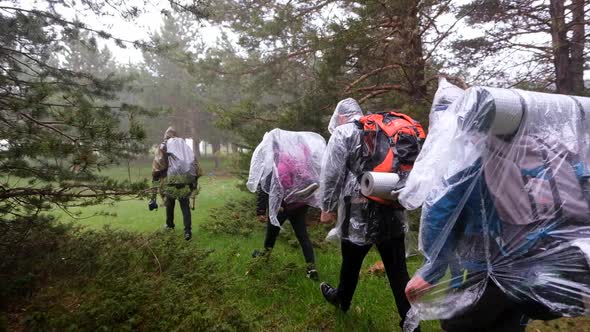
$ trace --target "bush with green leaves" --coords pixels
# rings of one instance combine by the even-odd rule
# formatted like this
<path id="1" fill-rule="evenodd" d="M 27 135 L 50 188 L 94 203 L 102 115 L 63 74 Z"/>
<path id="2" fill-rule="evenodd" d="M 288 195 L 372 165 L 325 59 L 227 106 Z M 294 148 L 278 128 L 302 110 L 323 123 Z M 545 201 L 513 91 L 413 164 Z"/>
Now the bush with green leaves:
<path id="1" fill-rule="evenodd" d="M 106 229 L 99 231 L 87 231 L 71 225 L 55 224 L 46 221 L 41 223 L 2 223 L 0 238 L 0 253 L 4 258 L 0 263 L 0 321 L 7 321 L 8 327 L 12 324 L 19 324 L 29 331 L 68 330 L 98 331 L 127 330 L 211 330 L 222 331 L 251 330 L 252 324 L 226 292 L 233 278 L 208 256 L 212 253 L 187 244 L 171 234 L 159 232 L 148 235 Z"/>
<path id="2" fill-rule="evenodd" d="M 252 195 L 245 199 L 231 201 L 219 208 L 212 209 L 207 222 L 200 227 L 209 232 L 220 234 L 224 234 L 248 236 L 258 227 L 262 228 L 263 225 L 256 222 L 255 203 L 254 196 Z"/>

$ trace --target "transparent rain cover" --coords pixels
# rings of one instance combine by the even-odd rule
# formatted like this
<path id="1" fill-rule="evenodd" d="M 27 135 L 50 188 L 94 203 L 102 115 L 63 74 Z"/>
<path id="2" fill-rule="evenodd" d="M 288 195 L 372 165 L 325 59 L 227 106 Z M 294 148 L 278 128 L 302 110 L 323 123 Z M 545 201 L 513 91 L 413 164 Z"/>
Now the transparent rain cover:
<path id="1" fill-rule="evenodd" d="M 447 319 L 466 313 L 480 298 L 488 284 L 493 283 L 511 299 L 519 303 L 525 314 L 540 312 L 569 317 L 590 314 L 590 276 L 588 260 L 590 252 L 590 174 L 588 116 L 590 98 L 481 87 L 467 89 L 445 112 L 444 117 L 431 124 L 429 139 L 434 140 L 431 145 L 445 147 L 444 154 L 433 148 L 421 150 L 420 161 L 436 168 L 428 178 L 428 188 L 408 192 L 400 198 L 402 205 L 413 208 L 422 203 L 422 211 L 419 241 L 426 262 L 416 273 L 415 278 L 420 277 L 430 285 L 411 296 L 412 306 L 404 331 L 411 331 L 422 320 Z M 417 162 L 412 173 L 421 170 Z"/>
<path id="2" fill-rule="evenodd" d="M 304 205 L 319 207 L 319 199 L 317 189 L 308 195 L 308 191 L 303 190 L 312 186 L 319 186 L 319 179 L 322 158 L 326 145 L 324 138 L 318 134 L 310 132 L 296 132 L 276 129 L 265 134 L 261 142 L 256 148 L 252 156 L 247 187 L 252 193 L 259 189 L 269 194 L 269 205 L 268 209 L 270 220 L 273 224 L 279 226 L 277 215 L 281 209 L 296 205 Z M 305 194 L 299 194 L 302 190 Z"/>

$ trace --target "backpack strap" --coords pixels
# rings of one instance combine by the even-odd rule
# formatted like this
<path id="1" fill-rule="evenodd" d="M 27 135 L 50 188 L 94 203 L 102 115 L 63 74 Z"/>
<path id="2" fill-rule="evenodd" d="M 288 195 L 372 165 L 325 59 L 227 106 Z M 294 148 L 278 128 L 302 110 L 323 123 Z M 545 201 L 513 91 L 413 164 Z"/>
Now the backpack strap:
<path id="1" fill-rule="evenodd" d="M 546 171 L 547 171 L 548 179 L 550 186 L 556 209 L 556 216 L 559 221 L 563 216 L 563 212 L 561 208 L 562 204 L 562 200 L 558 190 L 556 181 L 555 180 L 555 176 L 551 167 L 549 163 L 549 157 L 546 150 L 542 150 L 541 153 L 542 153 L 543 161 Z"/>
<path id="2" fill-rule="evenodd" d="M 573 96 L 567 96 L 569 97 L 575 102 L 579 109 L 580 110 L 581 120 L 583 122 L 585 121 L 586 113 L 585 115 L 585 110 L 581 102 Z"/>

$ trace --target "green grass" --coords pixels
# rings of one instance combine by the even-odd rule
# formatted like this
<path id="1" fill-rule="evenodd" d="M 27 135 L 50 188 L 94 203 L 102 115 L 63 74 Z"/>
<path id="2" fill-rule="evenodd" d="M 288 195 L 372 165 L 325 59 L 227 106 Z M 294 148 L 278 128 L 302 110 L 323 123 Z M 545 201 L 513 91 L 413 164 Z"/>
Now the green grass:
<path id="1" fill-rule="evenodd" d="M 397 331 L 399 319 L 391 290 L 385 277 L 371 275 L 366 272 L 369 266 L 380 259 L 375 249 L 371 251 L 364 262 L 362 275 L 349 314 L 341 314 L 325 302 L 319 290 L 319 283 L 306 279 L 304 259 L 288 223 L 279 238 L 269 262 L 254 261 L 250 255 L 254 249 L 261 248 L 264 237 L 265 224 L 256 223 L 252 232 L 247 236 L 212 233 L 200 227 L 210 221 L 210 213 L 230 202 L 247 199 L 251 194 L 238 189 L 239 180 L 227 175 L 203 176 L 199 181 L 202 190 L 196 200 L 196 209 L 192 213 L 194 239 L 185 245 L 213 250 L 212 258 L 223 265 L 237 279 L 231 288 L 242 310 L 257 321 L 262 329 L 290 331 L 303 330 L 316 330 Z M 131 199 L 108 205 L 84 208 L 80 217 L 88 219 L 73 219 L 59 210 L 54 213 L 64 221 L 74 220 L 91 229 L 99 229 L 108 224 L 111 228 L 150 233 L 161 230 L 164 224 L 164 208 L 148 212 L 146 200 Z M 337 285 L 341 259 L 338 245 L 324 244 L 316 252 L 317 265 L 321 280 Z M 150 177 L 150 167 L 131 165 L 132 180 Z M 128 176 L 127 167 L 119 167 L 102 171 L 105 175 L 125 180 Z M 182 217 L 177 207 L 175 217 L 177 226 L 174 232 L 182 242 Z M 420 258 L 413 257 L 408 263 L 412 273 L 420 265 Z M 321 226 L 315 226 L 310 229 L 320 240 L 329 229 L 315 229 Z M 423 331 L 438 331 L 438 323 L 423 323 Z M 206 174 L 225 173 L 211 171 L 212 165 L 204 163 Z M 88 217 L 100 212 L 113 213 L 117 215 Z"/>
<path id="2" fill-rule="evenodd" d="M 257 324 L 258 329 L 269 331 L 331 330 L 342 331 L 399 331 L 399 319 L 393 297 L 386 278 L 382 275 L 372 275 L 367 272 L 368 267 L 380 258 L 375 249 L 365 259 L 359 284 L 354 297 L 351 309 L 345 316 L 325 302 L 319 290 L 319 284 L 305 278 L 305 265 L 302 255 L 288 224 L 280 236 L 269 260 L 253 260 L 250 255 L 253 250 L 262 247 L 266 225 L 253 222 L 253 211 L 238 213 L 223 209 L 226 203 L 247 200 L 251 194 L 238 190 L 238 180 L 221 171 L 212 171 L 212 163 L 205 162 L 203 166 L 207 175 L 200 179 L 201 192 L 197 199 L 197 209 L 192 213 L 194 239 L 184 245 L 212 251 L 211 258 L 229 272 L 233 279 L 228 292 L 242 312 Z M 82 217 L 102 212 L 115 213 L 115 216 L 100 216 L 76 221 L 91 229 L 99 229 L 108 224 L 111 228 L 150 233 L 161 230 L 164 224 L 164 208 L 150 212 L 147 208 L 147 201 L 131 199 L 109 205 L 86 208 L 82 211 Z M 316 251 L 317 266 L 322 280 L 337 285 L 341 259 L 338 245 L 323 244 Z M 241 219 L 233 224 L 238 226 L 244 217 L 244 227 L 254 227 L 248 235 L 232 235 L 207 231 L 202 226 L 212 221 L 211 213 L 222 213 L 222 220 Z M 530 325 L 527 331 L 585 331 L 586 319 L 537 322 Z M 132 179 L 150 178 L 150 170 L 148 166 L 132 165 L 131 170 Z M 118 167 L 103 171 L 105 175 L 120 179 L 129 178 L 127 167 Z M 174 235 L 182 242 L 182 220 L 178 207 L 175 216 L 177 226 Z M 407 260 L 411 275 L 420 266 L 421 258 L 413 257 Z M 438 322 L 422 322 L 422 331 L 440 331 Z M 310 229 L 316 240 L 321 239 L 328 229 L 315 226 Z M 70 217 L 61 212 L 55 212 L 63 221 L 71 221 Z M 246 210 L 253 207 L 243 206 Z"/>

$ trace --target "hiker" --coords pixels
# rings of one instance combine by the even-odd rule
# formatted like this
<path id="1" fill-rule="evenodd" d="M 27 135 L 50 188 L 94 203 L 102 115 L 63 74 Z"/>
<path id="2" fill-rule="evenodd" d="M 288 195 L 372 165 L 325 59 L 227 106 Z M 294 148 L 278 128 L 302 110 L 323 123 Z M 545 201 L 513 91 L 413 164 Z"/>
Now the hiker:
<path id="1" fill-rule="evenodd" d="M 380 203 L 363 196 L 360 190 L 359 179 L 363 172 L 363 130 L 359 128 L 358 122 L 364 114 L 355 99 L 349 98 L 338 103 L 330 121 L 328 129 L 331 134 L 323 161 L 320 185 L 322 214 L 320 219 L 324 223 L 332 223 L 337 216 L 337 226 L 329 233 L 329 238 L 340 238 L 342 261 L 339 286 L 335 288 L 326 283 L 320 285 L 321 292 L 327 301 L 344 312 L 348 312 L 357 285 L 362 262 L 373 245 L 375 245 L 381 256 L 396 303 L 401 321 L 399 326 L 403 326 L 410 305 L 403 291 L 409 279 L 405 258 L 404 231 L 403 226 L 407 215 L 403 209 Z"/>
<path id="2" fill-rule="evenodd" d="M 573 97 L 476 87 L 468 90 L 459 100 L 453 113 L 459 125 L 446 142 L 455 148 L 450 150 L 443 168 L 436 171 L 446 177 L 432 182 L 437 183 L 423 203 L 420 236 L 425 262 L 408 284 L 406 294 L 412 303 L 413 319 L 406 327 L 409 331 L 420 320 L 441 319 L 441 327 L 448 332 L 473 331 L 525 331 L 528 319 L 549 320 L 564 316 L 571 317 L 589 315 L 585 303 L 590 293 L 590 268 L 587 263 L 590 244 L 590 201 L 587 196 L 590 177 L 587 134 L 579 101 Z M 431 158 L 438 158 L 438 153 L 423 155 L 427 163 L 433 164 Z M 411 204 L 420 201 L 410 198 Z"/>
<path id="3" fill-rule="evenodd" d="M 256 250 L 252 253 L 253 257 L 268 257 L 274 247 L 276 240 L 285 221 L 289 220 L 302 249 L 306 264 L 306 276 L 313 280 L 318 280 L 319 276 L 315 264 L 315 259 L 313 247 L 307 231 L 306 219 L 308 207 L 318 207 L 318 198 L 317 191 L 319 184 L 320 163 L 325 147 L 325 141 L 320 135 L 309 132 L 294 132 L 276 129 L 265 134 L 261 142 L 254 151 L 251 161 L 247 187 L 252 192 L 257 192 L 256 213 L 260 221 L 266 223 L 267 227 L 263 250 Z"/>
<path id="4" fill-rule="evenodd" d="M 173 127 L 169 127 L 164 134 L 164 140 L 157 148 L 152 166 L 152 181 L 159 183 L 160 191 L 166 210 L 166 221 L 165 228 L 171 230 L 175 228 L 174 219 L 174 215 L 175 201 L 178 200 L 182 212 L 184 228 L 184 237 L 188 242 L 192 237 L 192 230 L 190 200 L 191 195 L 197 188 L 198 182 L 198 178 L 202 173 L 194 153 L 183 138 L 178 137 L 177 133 Z"/>

